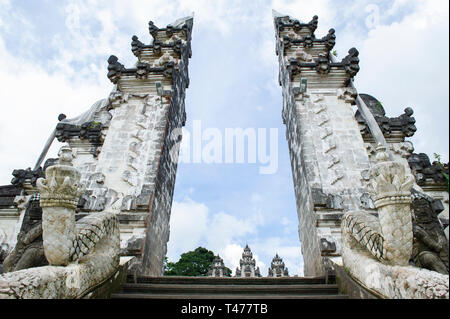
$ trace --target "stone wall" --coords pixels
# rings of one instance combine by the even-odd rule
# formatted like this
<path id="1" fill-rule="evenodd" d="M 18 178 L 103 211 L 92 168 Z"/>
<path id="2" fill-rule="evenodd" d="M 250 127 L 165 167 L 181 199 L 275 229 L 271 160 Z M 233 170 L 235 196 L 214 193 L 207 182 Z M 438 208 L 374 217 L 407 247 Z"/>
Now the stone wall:
<path id="1" fill-rule="evenodd" d="M 322 256 L 339 256 L 341 247 L 340 220 L 344 211 L 358 209 L 362 206 L 362 200 L 367 197 L 363 177 L 370 164 L 360 132 L 352 110 L 356 95 L 348 86 L 349 81 L 359 70 L 357 49 L 351 49 L 348 56 L 340 62 L 333 62 L 330 58 L 330 51 L 334 45 L 334 29 L 330 30 L 327 36 L 321 39 L 315 37 L 314 32 L 317 26 L 317 16 L 310 23 L 303 23 L 285 16 L 275 16 L 275 26 L 280 69 L 279 78 L 283 93 L 283 104 L 282 117 L 286 127 L 286 136 L 289 147 L 299 222 L 299 232 L 305 264 L 304 275 L 322 275 L 325 271 Z"/>

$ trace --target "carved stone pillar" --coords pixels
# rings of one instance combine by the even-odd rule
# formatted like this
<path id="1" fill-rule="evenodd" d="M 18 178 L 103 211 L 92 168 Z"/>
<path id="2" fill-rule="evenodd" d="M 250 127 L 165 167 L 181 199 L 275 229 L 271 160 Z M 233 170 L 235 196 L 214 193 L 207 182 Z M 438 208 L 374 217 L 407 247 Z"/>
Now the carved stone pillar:
<path id="1" fill-rule="evenodd" d="M 378 212 L 381 232 L 384 240 L 383 247 L 383 258 L 387 264 L 403 265 L 407 265 L 412 252 L 413 236 L 410 208 L 411 200 L 411 189 L 414 182 L 414 178 L 411 174 L 407 174 L 404 165 L 398 162 L 389 161 L 389 158 L 384 147 L 380 145 L 377 148 L 377 153 L 376 158 L 378 163 L 370 170 L 370 180 L 368 188 Z"/>
<path id="2" fill-rule="evenodd" d="M 37 180 L 37 186 L 40 192 L 40 204 L 43 210 L 42 219 L 44 253 L 50 265 L 68 265 L 74 252 L 74 242 L 76 238 L 75 217 L 75 211 L 79 197 L 82 192 L 79 182 L 80 178 L 80 174 L 72 165 L 72 153 L 69 147 L 65 146 L 60 149 L 58 164 L 47 168 L 45 172 L 45 179 L 41 178 Z"/>

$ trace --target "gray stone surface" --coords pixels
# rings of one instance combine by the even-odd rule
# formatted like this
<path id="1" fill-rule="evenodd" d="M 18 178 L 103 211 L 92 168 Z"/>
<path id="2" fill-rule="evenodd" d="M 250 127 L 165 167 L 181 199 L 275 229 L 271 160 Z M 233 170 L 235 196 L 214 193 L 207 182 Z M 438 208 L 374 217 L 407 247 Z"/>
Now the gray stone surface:
<path id="1" fill-rule="evenodd" d="M 369 168 L 370 164 L 360 132 L 351 107 L 354 102 L 355 94 L 351 88 L 347 87 L 348 82 L 359 70 L 357 49 L 351 49 L 348 56 L 340 62 L 331 61 L 329 53 L 335 39 L 334 32 L 330 31 L 323 41 L 314 41 L 314 31 L 317 24 L 317 16 L 308 24 L 301 24 L 288 17 L 275 17 L 276 49 L 279 59 L 279 78 L 283 94 L 283 104 L 282 117 L 286 127 L 286 136 L 288 141 L 299 222 L 299 234 L 302 245 L 305 275 L 322 275 L 326 272 L 321 256 L 340 255 L 340 216 L 343 211 L 360 208 L 361 202 L 360 197 L 366 192 L 361 173 Z M 307 92 L 301 92 L 299 85 L 303 78 L 307 80 Z M 329 41 L 328 45 L 324 45 L 324 41 Z M 325 249 L 324 243 L 329 243 Z M 313 62 L 306 61 L 313 58 Z"/>

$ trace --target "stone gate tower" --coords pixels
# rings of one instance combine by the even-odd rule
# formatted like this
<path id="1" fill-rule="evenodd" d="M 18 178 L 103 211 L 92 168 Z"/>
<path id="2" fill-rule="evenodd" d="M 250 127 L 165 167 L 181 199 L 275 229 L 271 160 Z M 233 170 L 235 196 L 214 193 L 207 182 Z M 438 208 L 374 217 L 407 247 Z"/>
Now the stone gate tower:
<path id="1" fill-rule="evenodd" d="M 81 174 L 80 183 L 85 187 L 77 208 L 77 218 L 103 211 L 112 211 L 118 217 L 120 224 L 121 255 L 138 257 L 135 266 L 138 272 L 148 275 L 162 275 L 164 258 L 166 254 L 169 235 L 169 223 L 176 173 L 181 129 L 186 120 L 185 103 L 185 91 L 189 84 L 188 63 L 191 56 L 191 36 L 194 18 L 188 17 L 176 21 L 165 28 L 158 28 L 151 20 L 148 27 L 154 42 L 149 45 L 142 43 L 136 36 L 132 36 L 131 49 L 138 60 L 134 68 L 125 68 L 113 54 L 108 60 L 108 77 L 115 86 L 108 97 L 97 102 L 86 112 L 73 119 L 67 119 L 62 115 L 34 170 L 15 170 L 11 195 L 6 208 L 17 211 L 15 223 L 21 224 L 30 207 L 33 194 L 37 193 L 36 179 L 42 176 L 46 166 L 53 164 L 48 160 L 43 169 L 39 166 L 53 138 L 70 145 L 73 155 L 73 165 Z M 21 200 L 22 204 L 13 206 L 13 201 Z M 10 238 L 14 239 L 18 234 L 11 231 Z M 14 242 L 9 246 L 14 247 Z"/>
<path id="2" fill-rule="evenodd" d="M 96 209 L 100 199 L 118 213 L 121 229 L 121 247 L 125 255 L 137 255 L 141 259 L 140 272 L 151 275 L 161 275 L 169 237 L 169 221 L 177 167 L 178 149 L 174 147 L 181 137 L 181 128 L 186 122 L 185 103 L 185 89 L 189 86 L 188 69 L 188 62 L 191 55 L 191 37 L 193 17 L 179 20 L 165 28 L 159 28 L 149 21 L 149 30 L 154 42 L 149 45 L 142 44 L 136 36 L 132 37 L 131 50 L 138 59 L 135 68 L 125 68 L 114 55 L 108 59 L 108 77 L 116 86 L 116 90 L 111 93 L 107 110 L 112 117 L 101 125 L 108 127 L 101 132 L 105 137 L 96 161 L 95 154 L 91 155 L 92 159 L 82 163 L 88 188 L 93 194 L 87 197 L 83 209 L 88 210 Z M 92 198 L 92 195 L 101 193 L 100 197 Z M 75 143 L 72 148 L 78 149 Z"/>
<path id="3" fill-rule="evenodd" d="M 350 49 L 347 56 L 340 62 L 335 62 L 330 53 L 335 44 L 335 30 L 330 28 L 328 35 L 317 39 L 314 33 L 317 27 L 318 17 L 316 16 L 308 23 L 302 23 L 294 19 L 274 13 L 274 22 L 276 34 L 276 52 L 279 58 L 279 82 L 282 87 L 283 99 L 282 119 L 286 127 L 286 136 L 289 148 L 299 222 L 299 232 L 305 264 L 304 275 L 320 275 L 325 272 L 322 256 L 339 256 L 341 247 L 340 218 L 346 210 L 360 210 L 361 198 L 365 197 L 364 173 L 369 169 L 369 160 L 352 107 L 357 95 L 350 82 L 359 70 L 358 51 L 354 48 Z"/>

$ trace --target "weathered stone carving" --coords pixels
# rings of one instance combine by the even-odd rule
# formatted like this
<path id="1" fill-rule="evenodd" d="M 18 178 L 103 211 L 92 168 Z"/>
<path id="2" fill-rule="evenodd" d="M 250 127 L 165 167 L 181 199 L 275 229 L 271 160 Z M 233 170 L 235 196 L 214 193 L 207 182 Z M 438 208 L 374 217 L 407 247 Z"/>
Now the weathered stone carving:
<path id="1" fill-rule="evenodd" d="M 357 49 L 356 48 L 352 48 L 348 51 L 348 55 L 342 60 L 342 64 L 344 65 L 344 68 L 348 74 L 352 77 L 354 77 L 358 72 L 360 68 L 359 65 L 359 59 L 358 57 L 359 53 Z"/>
<path id="2" fill-rule="evenodd" d="M 14 248 L 4 261 L 4 272 L 10 272 L 33 267 L 37 267 L 47 265 L 48 263 L 44 255 L 42 235 L 42 210 L 39 204 L 39 195 L 33 195 L 28 202 L 21 228 L 17 238 L 17 242 Z"/>
<path id="3" fill-rule="evenodd" d="M 341 99 L 348 103 L 353 104 L 355 104 L 355 101 L 357 97 L 357 93 L 355 89 L 348 87 L 339 89 L 337 94 L 339 99 Z"/>
<path id="4" fill-rule="evenodd" d="M 342 210 L 343 208 L 343 201 L 342 197 L 336 194 L 325 194 L 321 189 L 317 188 L 312 188 L 311 190 L 312 200 L 314 207 L 319 208 L 325 208 L 335 210 Z"/>
<path id="5" fill-rule="evenodd" d="M 97 242 L 105 236 L 109 236 L 116 231 L 117 225 L 117 221 L 114 216 L 103 213 L 89 216 L 82 219 L 75 226 L 75 208 L 77 207 L 78 199 L 83 191 L 79 184 L 80 174 L 71 164 L 72 158 L 71 148 L 63 147 L 60 152 L 59 164 L 48 168 L 46 171 L 46 179 L 41 178 L 37 181 L 37 185 L 41 193 L 41 206 L 43 209 L 43 234 L 45 255 L 48 261 L 53 265 L 66 265 L 73 261 L 77 260 L 91 251 Z"/>
<path id="6" fill-rule="evenodd" d="M 328 34 L 324 37 L 322 39 L 325 43 L 326 48 L 330 51 L 335 45 L 336 36 L 335 35 L 335 31 L 333 28 L 329 30 Z"/>
<path id="7" fill-rule="evenodd" d="M 72 165 L 72 153 L 69 147 L 63 147 L 60 152 L 59 164 L 51 167 L 46 170 L 46 179 L 41 178 L 36 182 L 41 195 L 41 207 L 44 209 L 43 214 L 43 231 L 45 255 L 49 262 L 54 265 L 67 265 L 72 259 L 73 252 L 70 251 L 76 238 L 75 219 L 75 210 L 77 206 L 79 196 L 83 193 L 79 184 L 80 174 Z"/>
<path id="8" fill-rule="evenodd" d="M 320 53 L 318 58 L 316 62 L 317 63 L 316 70 L 319 74 L 326 74 L 330 72 L 330 66 L 329 62 L 328 55 L 324 53 Z"/>
<path id="9" fill-rule="evenodd" d="M 121 74 L 125 69 L 124 65 L 118 62 L 118 58 L 116 56 L 112 55 L 108 58 L 108 73 L 107 75 L 109 79 L 110 79 L 112 83 L 117 84 L 117 83 L 121 76 Z"/>
<path id="10" fill-rule="evenodd" d="M 308 28 L 312 35 L 314 33 L 317 28 L 318 24 L 318 17 L 316 14 L 309 23 L 301 23 L 297 20 L 295 19 L 291 19 L 291 18 L 287 16 L 281 17 L 276 17 L 275 19 L 275 23 L 278 30 L 280 32 L 285 30 L 285 28 L 292 27 L 295 31 L 299 31 L 303 28 Z"/>
<path id="11" fill-rule="evenodd" d="M 153 67 L 161 67 L 165 65 L 167 63 L 176 63 L 176 60 L 170 53 L 166 51 L 160 58 L 156 59 L 153 65 Z"/>
<path id="12" fill-rule="evenodd" d="M 102 123 L 94 121 L 90 121 L 79 125 L 75 125 L 62 122 L 59 122 L 56 127 L 55 137 L 61 142 L 65 142 L 71 138 L 75 138 L 86 139 L 94 145 L 97 146 L 102 144 L 103 140 L 102 131 L 104 127 Z"/>
<path id="13" fill-rule="evenodd" d="M 413 228 L 414 239 L 413 250 L 413 261 L 416 266 L 432 270 L 444 274 L 449 274 L 449 252 L 448 241 L 440 224 L 435 211 L 432 206 L 432 202 L 427 198 L 419 194 L 415 194 L 412 204 Z"/>
<path id="14" fill-rule="evenodd" d="M 103 212 L 89 215 L 75 222 L 75 209 L 82 190 L 79 184 L 80 174 L 72 165 L 71 161 L 73 156 L 69 147 L 63 147 L 59 154 L 59 163 L 46 169 L 44 178 L 38 179 L 36 183 L 40 193 L 40 205 L 42 209 L 42 231 L 44 254 L 51 266 L 39 267 L 10 272 L 0 276 L 0 298 L 79 298 L 85 293 L 105 280 L 117 270 L 120 250 L 119 243 L 119 231 L 117 218 L 113 213 Z M 35 227 L 28 235 L 35 237 L 40 231 L 40 227 Z"/>
<path id="15" fill-rule="evenodd" d="M 431 164 L 428 156 L 424 153 L 418 153 L 420 154 L 413 153 L 408 159 L 409 165 L 417 181 L 418 185 L 423 185 L 428 182 L 432 182 L 434 184 L 441 184 L 445 185 L 446 181 L 443 173 L 449 174 L 448 164 L 439 165 L 438 162 L 434 162 Z"/>
<path id="16" fill-rule="evenodd" d="M 351 211 L 344 214 L 341 225 L 342 235 L 342 257 L 344 265 L 350 274 L 361 282 L 363 286 L 373 290 L 387 298 L 449 298 L 448 275 L 443 275 L 420 268 L 409 266 L 409 260 L 413 250 L 413 229 L 411 217 L 411 189 L 415 179 L 406 173 L 403 164 L 390 161 L 384 147 L 380 145 L 377 148 L 377 163 L 370 171 L 370 178 L 368 188 L 378 212 L 379 218 L 362 211 Z"/>
<path id="17" fill-rule="evenodd" d="M 409 107 L 404 110 L 405 113 L 397 117 L 390 118 L 385 115 L 385 111 L 381 103 L 373 97 L 367 94 L 360 94 L 361 97 L 366 104 L 373 115 L 384 136 L 388 137 L 397 132 L 406 137 L 412 137 L 416 131 L 415 123 L 415 119 L 413 116 L 413 110 Z M 355 114 L 355 118 L 360 126 L 360 131 L 363 137 L 372 136 L 364 118 L 358 110 Z"/>
<path id="18" fill-rule="evenodd" d="M 35 170 L 31 170 L 31 168 L 23 169 L 17 169 L 13 170 L 12 175 L 14 176 L 12 180 L 11 179 L 11 184 L 17 186 L 21 186 L 24 184 L 25 180 L 29 179 L 31 183 L 31 185 L 35 186 L 36 184 L 36 180 L 44 175 L 41 167 L 39 167 L 39 168 Z"/>
<path id="19" fill-rule="evenodd" d="M 407 265 L 412 252 L 412 240 L 413 236 L 410 209 L 410 191 L 414 182 L 413 176 L 406 174 L 404 166 L 401 163 L 391 162 L 383 146 L 377 148 L 378 152 L 376 156 L 378 163 L 370 170 L 370 177 L 368 188 L 370 194 L 378 211 L 379 219 L 364 212 L 348 212 L 343 216 L 342 225 L 342 231 L 348 241 L 350 236 L 366 248 L 377 258 L 384 263 L 394 265 Z"/>
<path id="20" fill-rule="evenodd" d="M 132 38 L 132 40 L 131 45 L 133 54 L 137 56 L 139 52 L 143 49 L 145 45 L 140 41 L 136 35 L 135 34 Z"/>

